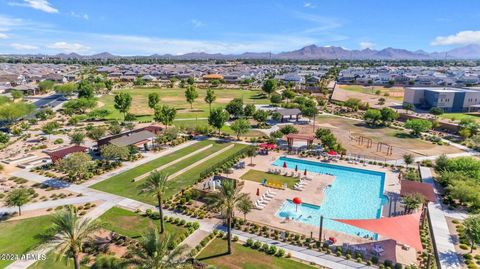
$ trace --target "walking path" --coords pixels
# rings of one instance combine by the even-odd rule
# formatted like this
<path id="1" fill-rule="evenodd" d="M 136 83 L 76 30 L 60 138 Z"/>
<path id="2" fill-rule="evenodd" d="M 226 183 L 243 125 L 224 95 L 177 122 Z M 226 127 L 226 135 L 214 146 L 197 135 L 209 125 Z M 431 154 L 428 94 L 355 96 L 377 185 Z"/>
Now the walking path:
<path id="1" fill-rule="evenodd" d="M 140 180 L 146 177 L 153 171 L 160 171 L 167 167 L 168 167 L 184 160 L 199 153 L 208 149 L 212 147 L 213 145 L 214 144 L 210 144 L 193 152 L 186 155 L 171 162 L 165 164 L 149 172 L 139 176 L 134 179 L 136 181 Z"/>
<path id="2" fill-rule="evenodd" d="M 168 176 L 168 179 L 172 179 L 178 176 L 195 167 L 215 157 L 232 148 L 236 145 L 232 144 L 230 144 L 230 145 L 214 153 L 209 155 L 202 159 L 182 169 L 173 174 Z"/>
<path id="3" fill-rule="evenodd" d="M 420 167 L 420 173 L 423 182 L 433 184 L 434 187 L 437 194 L 437 202 L 428 204 L 428 211 L 431 223 L 433 235 L 432 235 L 435 246 L 436 255 L 441 269 L 447 269 L 460 268 L 461 264 L 457 253 L 456 252 L 452 237 L 450 234 L 446 218 L 446 213 L 441 204 L 441 199 L 438 195 L 438 191 L 435 184 L 430 168 L 426 167 Z"/>
<path id="4" fill-rule="evenodd" d="M 370 268 L 374 268 L 376 267 L 371 267 L 364 264 L 358 263 L 352 260 L 347 260 L 343 258 L 312 250 L 307 249 L 302 247 L 291 245 L 275 240 L 248 233 L 238 230 L 232 230 L 232 234 L 238 236 L 240 241 L 246 242 L 247 239 L 251 239 L 255 241 L 259 240 L 258 241 L 284 249 L 286 253 L 290 253 L 293 257 L 309 262 L 313 262 L 322 266 L 334 269 L 349 269 Z"/>

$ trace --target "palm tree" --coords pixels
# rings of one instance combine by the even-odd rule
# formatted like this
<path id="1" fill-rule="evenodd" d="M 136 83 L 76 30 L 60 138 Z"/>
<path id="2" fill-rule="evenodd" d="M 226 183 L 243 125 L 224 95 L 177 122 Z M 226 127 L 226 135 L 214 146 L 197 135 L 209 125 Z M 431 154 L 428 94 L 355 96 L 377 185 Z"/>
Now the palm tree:
<path id="1" fill-rule="evenodd" d="M 162 198 L 165 192 L 166 187 L 168 178 L 168 176 L 166 173 L 155 171 L 153 171 L 148 177 L 144 183 L 139 186 L 141 194 L 150 194 L 156 197 L 158 205 L 160 222 L 160 233 L 163 234 L 164 232 L 164 224 L 162 204 Z"/>
<path id="2" fill-rule="evenodd" d="M 244 219 L 246 222 L 246 215 L 251 212 L 252 208 L 253 210 L 254 205 L 250 198 L 248 197 L 245 199 L 243 199 L 238 203 L 237 208 L 240 212 L 244 214 Z"/>
<path id="3" fill-rule="evenodd" d="M 185 245 L 177 247 L 171 250 L 171 246 L 175 245 L 173 237 L 169 235 L 161 237 L 156 229 L 150 228 L 142 237 L 139 242 L 138 246 L 129 249 L 128 255 L 132 258 L 127 259 L 125 263 L 129 265 L 136 265 L 140 268 L 157 269 L 172 268 L 176 268 L 186 262 L 180 259 L 182 254 L 185 249 Z"/>
<path id="4" fill-rule="evenodd" d="M 73 257 L 75 269 L 79 269 L 80 267 L 79 255 L 82 250 L 83 243 L 90 239 L 92 233 L 100 228 L 98 223 L 89 219 L 81 219 L 76 213 L 74 207 L 71 206 L 66 209 L 54 215 L 52 220 L 53 224 L 52 230 L 55 234 L 50 243 L 51 244 L 55 245 L 55 248 L 58 252 L 58 258 L 63 257 L 68 252 Z"/>
<path id="5" fill-rule="evenodd" d="M 223 214 L 227 220 L 227 228 L 228 254 L 232 254 L 231 245 L 231 223 L 235 209 L 242 200 L 248 199 L 248 195 L 245 193 L 240 193 L 238 188 L 237 190 L 235 180 L 225 179 L 221 181 L 221 185 L 218 192 L 212 193 L 207 197 L 207 199 L 211 207 L 221 210 Z"/>

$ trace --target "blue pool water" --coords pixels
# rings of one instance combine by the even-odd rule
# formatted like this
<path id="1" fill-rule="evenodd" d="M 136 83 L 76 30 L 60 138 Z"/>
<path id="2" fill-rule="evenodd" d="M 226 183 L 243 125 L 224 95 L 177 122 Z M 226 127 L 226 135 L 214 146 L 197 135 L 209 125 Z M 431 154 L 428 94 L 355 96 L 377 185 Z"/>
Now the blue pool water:
<path id="1" fill-rule="evenodd" d="M 289 200 L 285 201 L 281 208 L 277 211 L 276 216 L 282 218 L 289 216 L 297 221 L 312 225 L 319 226 L 320 215 L 324 215 L 324 228 L 354 235 L 366 236 L 365 235 L 376 237 L 373 233 L 331 220 L 329 218 L 346 219 L 364 219 L 379 218 L 381 215 L 382 206 L 386 200 L 383 194 L 385 177 L 384 173 L 380 172 L 323 163 L 286 157 L 280 157 L 272 164 L 276 166 L 282 167 L 285 161 L 288 168 L 294 169 L 297 164 L 299 171 L 306 170 L 311 173 L 315 173 L 330 174 L 336 177 L 332 185 L 326 189 L 324 199 L 321 206 L 302 204 L 296 212 L 295 204 Z"/>

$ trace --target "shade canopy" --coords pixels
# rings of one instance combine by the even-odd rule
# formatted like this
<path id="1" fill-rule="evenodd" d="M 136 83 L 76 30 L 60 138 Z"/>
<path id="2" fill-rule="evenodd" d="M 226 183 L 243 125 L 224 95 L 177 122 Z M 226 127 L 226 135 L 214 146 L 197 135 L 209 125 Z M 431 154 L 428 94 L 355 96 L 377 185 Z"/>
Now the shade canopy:
<path id="1" fill-rule="evenodd" d="M 264 144 L 260 144 L 259 146 L 261 149 L 265 149 L 272 150 L 278 147 L 277 146 L 277 145 L 269 143 L 262 143 Z"/>
<path id="2" fill-rule="evenodd" d="M 283 164 L 283 168 L 287 168 L 287 165 L 285 161 Z"/>
<path id="3" fill-rule="evenodd" d="M 401 183 L 401 188 L 400 195 L 403 196 L 410 194 L 418 193 L 422 195 L 425 199 L 427 201 L 431 202 L 435 202 L 436 200 L 436 196 L 432 184 L 413 181 L 407 180 L 402 180 Z"/>
<path id="4" fill-rule="evenodd" d="M 420 221 L 421 211 L 413 214 L 377 219 L 334 219 L 332 220 L 353 226 L 376 233 L 378 234 L 394 240 L 398 242 L 412 247 L 419 251 L 423 250 L 420 238 Z"/>
<path id="5" fill-rule="evenodd" d="M 335 156 L 337 155 L 337 152 L 336 152 L 332 150 L 331 149 L 328 153 L 328 155 Z"/>

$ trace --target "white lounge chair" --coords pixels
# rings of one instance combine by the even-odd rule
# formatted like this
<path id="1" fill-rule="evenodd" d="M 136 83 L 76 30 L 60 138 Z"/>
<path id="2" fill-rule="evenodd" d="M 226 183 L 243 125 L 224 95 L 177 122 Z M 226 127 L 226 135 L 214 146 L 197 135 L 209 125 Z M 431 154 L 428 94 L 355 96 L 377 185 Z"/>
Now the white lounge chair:
<path id="1" fill-rule="evenodd" d="M 268 202 L 261 199 L 259 199 L 255 202 L 258 203 L 260 205 L 266 205 Z"/>
<path id="2" fill-rule="evenodd" d="M 267 196 L 265 193 L 264 193 L 261 198 L 263 200 L 268 202 L 272 200 L 272 198 Z"/>
<path id="3" fill-rule="evenodd" d="M 276 195 L 278 193 L 271 191 L 269 188 L 267 191 L 267 194 L 274 195 Z"/>
<path id="4" fill-rule="evenodd" d="M 270 193 L 268 193 L 268 190 L 265 194 L 264 192 L 264 196 L 269 197 L 267 198 L 272 198 L 276 195 L 274 195 Z"/>
<path id="5" fill-rule="evenodd" d="M 260 204 L 257 202 L 255 202 L 255 206 L 257 209 L 261 209 L 260 210 L 265 208 L 265 205 Z"/>

